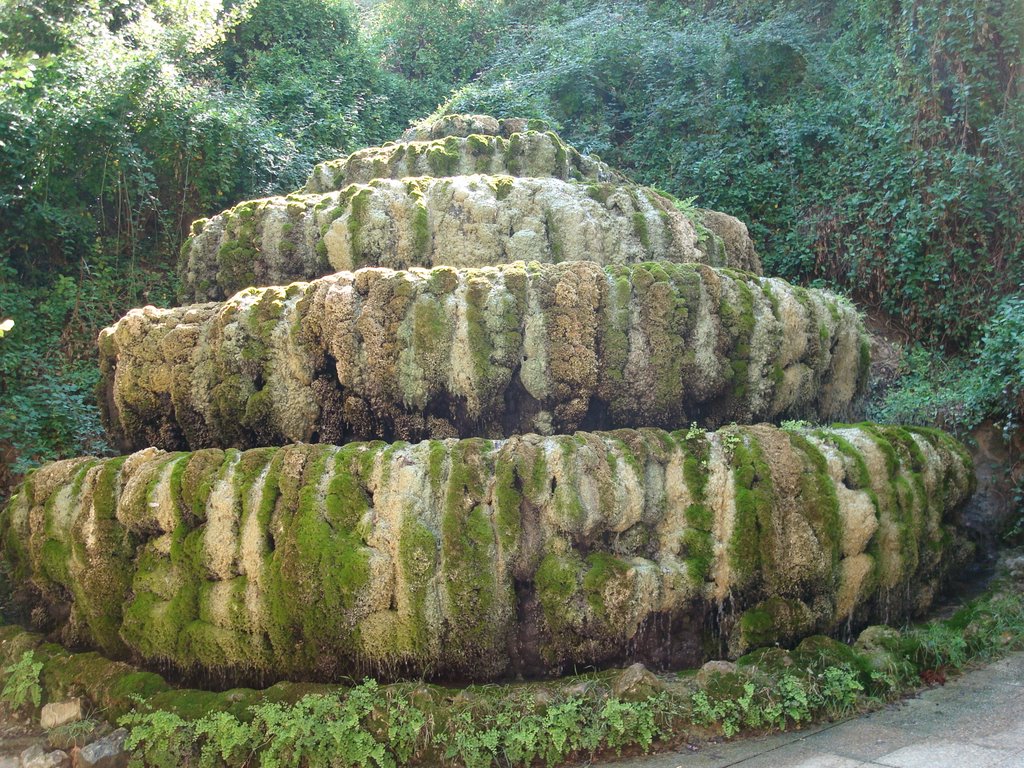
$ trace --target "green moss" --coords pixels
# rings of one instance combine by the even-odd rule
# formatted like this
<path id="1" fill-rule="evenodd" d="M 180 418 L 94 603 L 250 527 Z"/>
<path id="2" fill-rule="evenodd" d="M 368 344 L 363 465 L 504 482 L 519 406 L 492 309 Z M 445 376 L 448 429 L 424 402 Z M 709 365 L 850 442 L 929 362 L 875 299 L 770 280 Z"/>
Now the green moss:
<path id="1" fill-rule="evenodd" d="M 871 352 L 870 343 L 867 338 L 862 338 L 859 347 L 858 376 L 858 392 L 862 391 L 866 388 L 870 372 L 871 358 Z"/>
<path id="2" fill-rule="evenodd" d="M 558 225 L 556 223 L 550 209 L 545 209 L 545 228 L 549 246 L 552 256 L 552 262 L 558 263 L 564 260 L 564 246 L 559 235 Z"/>
<path id="3" fill-rule="evenodd" d="M 228 296 L 243 288 L 257 284 L 256 268 L 261 248 L 260 221 L 256 213 L 262 213 L 266 203 L 262 201 L 253 201 L 241 204 L 223 215 L 225 234 L 231 233 L 235 236 L 221 246 L 217 254 L 218 271 L 216 280 L 219 288 Z"/>
<path id="4" fill-rule="evenodd" d="M 628 267 L 607 267 L 605 270 L 609 284 L 606 301 L 602 302 L 603 315 L 599 340 L 601 356 L 603 363 L 603 375 L 613 382 L 621 382 L 625 376 L 625 370 L 629 356 L 629 332 L 631 324 L 632 297 L 633 287 Z"/>
<path id="5" fill-rule="evenodd" d="M 449 451 L 449 471 L 441 522 L 441 551 L 444 587 L 450 604 L 459 608 L 460 630 L 447 638 L 447 643 L 453 655 L 467 663 L 484 658 L 495 651 L 502 625 L 499 618 L 508 596 L 504 595 L 494 563 L 495 549 L 495 534 L 487 508 L 483 503 L 487 480 L 493 474 L 485 455 L 489 448 L 487 441 L 473 439 L 456 442 Z"/>
<path id="6" fill-rule="evenodd" d="M 749 362 L 752 338 L 755 327 L 754 304 L 754 296 L 743 275 L 732 270 L 719 270 L 723 274 L 730 278 L 730 285 L 736 293 L 736 304 L 732 304 L 727 297 L 728 291 L 723 289 L 719 310 L 720 319 L 730 341 L 730 349 L 725 353 L 730 362 L 730 380 L 732 384 L 731 397 L 735 404 L 743 402 L 747 397 L 749 386 Z"/>
<path id="7" fill-rule="evenodd" d="M 776 597 L 772 597 L 742 614 L 739 621 L 740 643 L 743 649 L 773 645 L 787 641 L 809 630 L 813 619 L 811 612 L 801 601 Z"/>
<path id="8" fill-rule="evenodd" d="M 566 146 L 558 136 L 553 131 L 547 131 L 545 134 L 555 148 L 555 155 L 556 169 L 559 173 L 564 174 L 568 172 L 568 159 Z"/>
<path id="9" fill-rule="evenodd" d="M 445 465 L 447 457 L 447 448 L 445 442 L 438 440 L 427 440 L 428 448 L 428 476 L 433 488 L 439 488 L 444 476 Z"/>
<path id="10" fill-rule="evenodd" d="M 587 184 L 587 196 L 603 205 L 607 205 L 608 199 L 615 190 L 615 185 L 608 182 L 592 182 Z"/>
<path id="11" fill-rule="evenodd" d="M 432 142 L 426 151 L 427 161 L 434 177 L 447 177 L 457 175 L 459 170 L 460 152 L 460 141 L 458 137 L 450 136 L 442 141 Z"/>
<path id="12" fill-rule="evenodd" d="M 373 192 L 372 187 L 362 187 L 353 195 L 349 204 L 350 211 L 347 226 L 350 239 L 352 269 L 356 269 L 366 262 L 366 245 L 363 241 L 363 228 Z"/>
<path id="13" fill-rule="evenodd" d="M 629 564 L 610 554 L 602 552 L 594 552 L 587 556 L 585 563 L 586 569 L 582 582 L 584 594 L 591 611 L 598 617 L 607 621 L 613 619 L 608 614 L 604 599 L 604 588 L 610 580 L 622 578 L 629 570 Z"/>
<path id="14" fill-rule="evenodd" d="M 185 465 L 180 473 L 180 493 L 185 508 L 196 518 L 202 520 L 206 518 L 206 506 L 213 484 L 225 459 L 225 452 L 219 449 L 203 449 L 192 453 L 185 461 Z"/>
<path id="15" fill-rule="evenodd" d="M 572 603 L 574 597 L 580 589 L 580 577 L 583 570 L 583 564 L 575 550 L 564 554 L 548 553 L 542 560 L 534 575 L 535 593 L 548 629 L 556 646 L 561 642 L 566 631 L 571 628 L 574 610 Z"/>
<path id="16" fill-rule="evenodd" d="M 497 201 L 503 201 L 511 194 L 515 186 L 515 181 L 512 176 L 501 175 L 492 177 L 492 179 Z"/>
<path id="17" fill-rule="evenodd" d="M 165 558 L 150 544 L 138 559 L 132 589 L 135 597 L 125 606 L 121 635 L 131 647 L 145 658 L 165 661 L 180 668 L 207 661 L 187 655 L 181 641 L 186 637 L 185 631 L 189 624 L 198 619 L 198 600 L 203 571 L 202 561 L 203 529 L 190 530 L 183 522 L 172 532 L 169 557 Z M 149 590 L 155 583 L 162 583 L 167 579 L 157 573 L 164 570 L 176 586 L 167 599 Z"/>
<path id="18" fill-rule="evenodd" d="M 690 305 L 698 299 L 694 294 L 687 270 L 679 270 L 674 264 L 644 263 L 630 268 L 635 295 L 634 302 L 640 306 L 641 327 L 645 330 L 650 348 L 658 351 L 651 358 L 650 364 L 654 371 L 654 423 L 659 426 L 677 425 L 683 418 L 684 403 L 680 397 L 681 388 L 685 388 L 685 377 L 688 366 L 688 356 L 692 351 L 686 341 L 695 318 L 691 317 Z"/>
<path id="19" fill-rule="evenodd" d="M 490 282 L 483 280 L 475 280 L 469 279 L 465 296 L 466 303 L 465 314 L 474 379 L 480 388 L 487 383 L 491 369 L 492 344 L 487 326 L 488 315 L 485 306 L 490 290 Z"/>
<path id="20" fill-rule="evenodd" d="M 437 572 L 438 542 L 433 532 L 410 514 L 402 519 L 399 537 L 399 558 L 403 586 L 408 603 L 407 609 L 395 640 L 397 645 L 388 651 L 395 655 L 408 654 L 421 659 L 429 654 L 430 648 L 426 601 L 429 585 Z"/>
<path id="21" fill-rule="evenodd" d="M 793 448 L 801 454 L 809 465 L 809 470 L 802 473 L 800 479 L 802 506 L 804 516 L 810 524 L 823 550 L 831 555 L 832 573 L 838 574 L 843 524 L 839 509 L 839 505 L 834 484 L 830 475 L 826 458 L 807 438 L 797 432 L 787 431 L 787 435 Z"/>
<path id="22" fill-rule="evenodd" d="M 452 331 L 444 304 L 444 297 L 436 298 L 424 296 L 417 300 L 412 306 L 412 341 L 415 355 L 418 361 L 423 362 L 429 359 L 436 350 L 448 348 Z"/>
<path id="23" fill-rule="evenodd" d="M 495 508 L 495 521 L 503 556 L 507 558 L 516 552 L 518 545 L 521 523 L 521 514 L 520 510 L 522 499 L 520 488 L 521 482 L 517 474 L 515 462 L 499 455 L 496 466 L 493 496 Z"/>
<path id="24" fill-rule="evenodd" d="M 354 653 L 358 648 L 358 629 L 354 626 L 351 611 L 369 581 L 369 554 L 357 524 L 370 503 L 359 478 L 360 444 L 351 444 L 339 449 L 328 446 L 303 446 L 306 458 L 301 477 L 293 477 L 282 471 L 277 477 L 280 509 L 295 509 L 292 515 L 280 518 L 274 538 L 274 549 L 264 576 L 268 589 L 265 599 L 270 615 L 269 639 L 278 662 L 286 669 L 309 667 L 321 653 Z M 305 639 L 299 653 L 296 648 L 296 637 Z"/>
<path id="25" fill-rule="evenodd" d="M 412 224 L 413 224 L 414 247 L 415 253 L 422 259 L 426 260 L 430 252 L 431 246 L 431 236 L 428 209 L 424 203 L 418 201 L 414 211 Z"/>
<path id="26" fill-rule="evenodd" d="M 811 674 L 821 674 L 829 668 L 844 667 L 862 675 L 863 680 L 869 679 L 873 670 L 870 659 L 850 646 L 827 636 L 815 635 L 803 639 L 791 655 L 794 663 Z"/>
<path id="27" fill-rule="evenodd" d="M 681 557 L 686 562 L 688 578 L 693 585 L 698 586 L 709 580 L 714 560 L 714 540 L 710 532 L 693 527 L 685 530 L 682 535 Z M 701 518 L 705 517 L 704 512 L 711 513 L 705 505 L 690 505 L 687 511 L 688 523 L 691 517 L 697 517 L 693 513 L 694 507 L 702 511 Z"/>
<path id="28" fill-rule="evenodd" d="M 532 446 L 528 449 L 520 451 L 516 458 L 516 475 L 524 481 L 523 493 L 526 498 L 536 502 L 549 489 L 549 472 L 545 452 L 543 446 Z"/>
<path id="29" fill-rule="evenodd" d="M 466 147 L 468 148 L 470 156 L 475 159 L 475 166 L 478 173 L 486 173 L 490 164 L 490 158 L 495 154 L 496 140 L 494 136 L 482 136 L 475 134 L 466 137 Z"/>
<path id="30" fill-rule="evenodd" d="M 524 140 L 522 134 L 516 133 L 510 136 L 506 147 L 505 156 L 505 166 L 509 173 L 514 176 L 519 175 L 522 171 L 522 160 L 525 154 Z"/>
<path id="31" fill-rule="evenodd" d="M 735 430 L 740 439 L 735 441 L 732 459 L 733 473 L 735 485 L 735 520 L 733 534 L 728 545 L 730 565 L 735 586 L 741 588 L 761 574 L 771 571 L 776 562 L 776 554 L 772 548 L 774 534 L 772 519 L 775 500 L 774 484 L 761 447 L 753 433 L 743 430 Z"/>
<path id="32" fill-rule="evenodd" d="M 852 461 L 854 469 L 853 477 L 847 477 L 847 482 L 853 490 L 871 490 L 871 476 L 866 462 L 861 452 L 850 442 L 832 430 L 815 430 L 813 434 L 820 439 L 824 440 L 831 444 L 843 455 Z"/>

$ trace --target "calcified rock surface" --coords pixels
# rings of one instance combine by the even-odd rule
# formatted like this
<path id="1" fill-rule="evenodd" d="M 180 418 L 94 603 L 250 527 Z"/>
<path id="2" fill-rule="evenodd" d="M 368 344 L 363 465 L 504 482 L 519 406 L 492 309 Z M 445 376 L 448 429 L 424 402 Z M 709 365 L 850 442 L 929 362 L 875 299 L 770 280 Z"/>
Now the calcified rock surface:
<path id="1" fill-rule="evenodd" d="M 752 270 L 760 269 L 752 249 L 736 248 L 737 260 L 731 259 L 722 239 L 711 236 L 702 246 L 694 222 L 664 197 L 634 185 L 608 184 L 575 184 L 551 178 L 521 178 L 473 175 L 448 178 L 375 179 L 321 195 L 296 195 L 246 202 L 210 220 L 197 222 L 185 249 L 183 297 L 196 300 L 221 299 L 249 286 L 279 284 L 367 266 L 402 268 L 440 264 L 458 267 L 490 266 L 519 260 L 549 262 L 584 260 L 604 264 L 627 264 L 646 261 L 706 262 Z"/>
<path id="2" fill-rule="evenodd" d="M 488 115 L 476 114 L 455 114 L 441 116 L 435 119 L 427 119 L 412 126 L 402 134 L 401 141 L 405 142 L 434 140 L 449 137 L 466 137 L 474 135 L 510 137 L 515 134 L 520 134 L 530 130 L 548 132 L 549 126 L 545 121 L 520 118 L 495 118 Z"/>
<path id="3" fill-rule="evenodd" d="M 0 546 L 19 590 L 16 600 L 50 636 L 140 662 L 240 683 L 278 678 L 335 680 L 365 674 L 487 680 L 638 661 L 675 668 L 876 620 L 902 620 L 929 607 L 946 573 L 970 553 L 957 532 L 957 511 L 974 485 L 970 460 L 956 441 L 937 431 L 863 425 L 830 429 L 718 426 L 733 421 L 848 418 L 866 384 L 870 347 L 859 315 L 844 299 L 759 275 L 760 264 L 744 223 L 639 186 L 527 121 L 461 114 L 414 127 L 400 141 L 317 166 L 303 193 L 248 202 L 194 226 L 182 259 L 185 300 L 214 300 L 170 310 L 136 309 L 100 335 L 101 405 L 112 435 L 131 456 L 114 459 L 85 458 L 48 464 L 30 475 L 0 517 Z"/>
<path id="4" fill-rule="evenodd" d="M 715 433 L 644 430 L 511 439 L 359 444 L 177 453 L 149 449 L 118 460 L 79 459 L 48 464 L 30 476 L 4 512 L 0 533 L 16 578 L 24 580 L 21 601 L 59 622 L 65 642 L 91 644 L 110 654 L 226 675 L 332 679 L 365 673 L 484 679 L 639 659 L 656 665 L 694 665 L 723 650 L 734 656 L 748 649 L 866 621 L 914 614 L 930 605 L 943 573 L 966 552 L 953 527 L 954 514 L 972 488 L 970 460 L 956 442 L 939 432 L 863 426 L 799 431 L 733 426 Z"/>
<path id="5" fill-rule="evenodd" d="M 362 149 L 344 158 L 329 161 L 316 165 L 302 192 L 321 193 L 342 189 L 352 183 L 366 183 L 377 178 L 439 177 L 476 174 L 550 178 L 579 181 L 623 183 L 627 180 L 596 158 L 581 154 L 550 132 L 530 132 L 512 134 L 508 139 L 498 135 L 449 136 L 432 140 L 413 140 Z"/>
<path id="6" fill-rule="evenodd" d="M 182 299 L 188 301 L 221 300 L 244 288 L 313 279 L 337 271 L 375 265 L 394 268 L 441 265 L 464 267 L 492 266 L 519 260 L 547 262 L 586 260 L 605 265 L 655 261 L 696 262 L 760 272 L 761 265 L 743 222 L 725 214 L 697 209 L 654 190 L 632 183 L 595 158 L 580 154 L 550 131 L 531 130 L 527 122 L 472 115 L 448 117 L 410 130 L 402 142 L 373 147 L 316 166 L 302 192 L 246 202 L 210 219 L 197 220 L 182 252 Z"/>
<path id="7" fill-rule="evenodd" d="M 518 263 L 495 268 L 392 271 L 378 268 L 341 273 L 309 283 L 244 291 L 226 302 L 163 310 L 134 310 L 100 335 L 102 390 L 108 426 L 127 448 L 251 447 L 300 441 L 337 443 L 369 438 L 502 437 L 531 431 L 544 434 L 645 425 L 676 429 L 696 421 L 709 426 L 783 418 L 843 418 L 867 381 L 868 339 L 858 314 L 846 301 L 827 293 L 796 288 L 780 280 L 692 264 L 648 264 L 603 268 L 589 261 L 553 265 Z"/>

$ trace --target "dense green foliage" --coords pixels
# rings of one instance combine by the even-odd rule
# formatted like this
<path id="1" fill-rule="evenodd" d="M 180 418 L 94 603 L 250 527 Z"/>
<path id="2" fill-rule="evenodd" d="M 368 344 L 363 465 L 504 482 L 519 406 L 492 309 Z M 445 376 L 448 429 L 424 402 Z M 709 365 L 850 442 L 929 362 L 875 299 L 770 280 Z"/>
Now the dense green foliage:
<path id="1" fill-rule="evenodd" d="M 54 2 L 42 4 L 11 2 L 0 8 L 0 239 L 0 314 L 16 322 L 0 349 L 0 442 L 6 468 L 19 472 L 39 461 L 103 448 L 94 399 L 96 333 L 133 305 L 167 302 L 175 292 L 173 274 L 178 248 L 192 220 L 247 197 L 299 185 L 313 162 L 379 140 L 397 131 L 407 118 L 390 118 L 378 92 L 378 70 L 359 42 L 355 11 L 345 0 L 249 1 L 218 14 L 219 4 L 189 0 L 109 3 Z"/>
<path id="2" fill-rule="evenodd" d="M 672 4 L 600 6 L 565 23 L 544 24 L 509 38 L 482 79 L 458 92 L 443 109 L 546 118 L 571 142 L 679 196 L 697 195 L 702 205 L 735 214 L 751 224 L 768 271 L 799 281 L 819 279 L 845 288 L 863 302 L 895 315 L 920 338 L 955 346 L 971 341 L 996 300 L 1024 279 L 1024 156 L 1024 101 L 1020 97 L 1023 8 L 1013 1 L 952 3 L 778 3 L 770 10 L 733 2 L 709 13 Z"/>
<path id="3" fill-rule="evenodd" d="M 572 0 L 381 0 L 358 8 L 348 0 L 85 0 L 6 0 L 0 7 L 0 316 L 16 323 L 0 343 L 0 448 L 4 468 L 20 471 L 42 459 L 95 449 L 101 439 L 92 402 L 94 333 L 132 306 L 169 300 L 178 248 L 191 220 L 246 198 L 297 187 L 314 162 L 395 137 L 407 123 L 437 109 L 545 118 L 567 139 L 669 192 L 746 219 L 769 270 L 797 281 L 836 284 L 868 306 L 883 310 L 924 344 L 972 355 L 978 340 L 1001 371 L 970 392 L 972 412 L 1021 412 L 1008 362 L 1019 358 L 1020 340 L 1005 331 L 1020 302 L 999 303 L 1024 281 L 1024 107 L 1021 60 L 1024 8 L 1014 0 L 899 0 L 893 3 L 803 0 L 670 3 L 646 0 L 603 5 Z M 1012 386 L 995 392 L 996 379 Z"/>

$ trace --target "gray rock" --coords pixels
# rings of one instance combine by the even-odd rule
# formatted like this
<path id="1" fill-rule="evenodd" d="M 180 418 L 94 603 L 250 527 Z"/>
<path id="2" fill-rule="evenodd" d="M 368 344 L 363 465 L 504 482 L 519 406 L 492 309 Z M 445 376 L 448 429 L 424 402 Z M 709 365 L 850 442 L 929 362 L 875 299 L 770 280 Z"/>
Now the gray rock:
<path id="1" fill-rule="evenodd" d="M 737 665 L 732 662 L 724 660 L 712 660 L 705 663 L 698 672 L 696 678 L 698 685 L 705 687 L 713 675 L 723 675 L 737 672 Z"/>
<path id="2" fill-rule="evenodd" d="M 44 753 L 42 749 L 38 746 L 27 749 L 22 754 L 22 768 L 68 768 L 70 765 L 70 759 L 67 753 L 60 750 Z M 29 759 L 25 760 L 25 755 L 30 752 L 33 754 Z"/>
<path id="3" fill-rule="evenodd" d="M 124 743 L 128 733 L 126 729 L 120 728 L 108 735 L 84 747 L 76 753 L 75 758 L 74 768 L 124 768 L 128 762 L 128 754 L 124 748 Z"/>
<path id="4" fill-rule="evenodd" d="M 81 698 L 72 698 L 64 701 L 49 703 L 42 707 L 40 724 L 43 729 L 48 730 L 71 722 L 80 721 L 83 717 L 83 706 Z"/>
<path id="5" fill-rule="evenodd" d="M 44 752 L 43 748 L 39 744 L 34 744 L 21 752 L 20 758 L 23 765 L 27 764 L 33 760 L 43 756 Z"/>
<path id="6" fill-rule="evenodd" d="M 647 698 L 660 692 L 665 689 L 664 684 L 640 662 L 632 665 L 621 672 L 613 684 L 613 692 L 618 698 L 628 701 L 633 701 Z"/>
<path id="7" fill-rule="evenodd" d="M 0 768 L 20 768 L 20 762 L 18 757 L 14 756 L 0 756 Z"/>

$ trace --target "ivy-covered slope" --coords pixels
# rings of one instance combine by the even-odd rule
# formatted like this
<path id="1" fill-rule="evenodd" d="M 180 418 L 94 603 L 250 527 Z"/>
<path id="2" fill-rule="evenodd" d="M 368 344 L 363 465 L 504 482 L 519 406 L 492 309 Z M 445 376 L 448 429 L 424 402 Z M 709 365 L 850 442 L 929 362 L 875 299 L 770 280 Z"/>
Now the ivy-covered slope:
<path id="1" fill-rule="evenodd" d="M 224 302 L 161 310 L 150 307 L 133 311 L 100 335 L 102 399 L 108 428 L 125 449 L 251 447 L 300 441 L 339 443 L 362 439 L 489 437 L 639 426 L 681 428 L 695 421 L 707 426 L 785 418 L 824 421 L 845 418 L 867 382 L 868 336 L 854 307 L 833 294 L 791 286 L 784 281 L 700 265 L 671 263 L 605 267 L 587 261 L 552 265 L 516 263 L 492 268 L 394 271 L 376 268 L 340 273 L 309 283 L 247 290 Z"/>
<path id="2" fill-rule="evenodd" d="M 581 665 L 637 661 L 678 667 L 849 625 L 916 614 L 930 605 L 944 574 L 968 553 L 955 531 L 955 513 L 972 489 L 971 462 L 957 442 L 937 431 L 863 426 L 787 431 L 767 426 L 731 427 L 712 433 L 635 430 L 567 436 L 355 444 L 171 453 L 150 449 L 116 460 L 84 458 L 46 465 L 30 476 L 2 515 L 0 537 L 23 604 L 38 618 L 48 615 L 66 644 L 88 644 L 112 656 L 237 677 L 340 679 L 343 675 L 419 675 L 478 679 L 551 673 Z"/>

